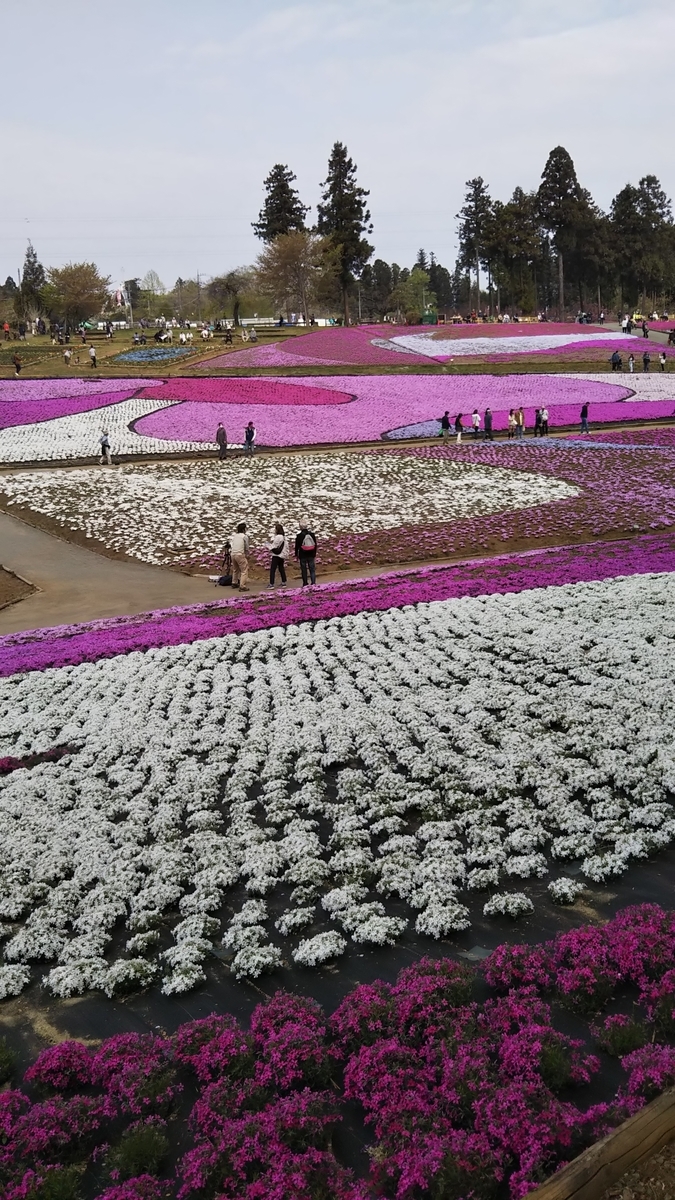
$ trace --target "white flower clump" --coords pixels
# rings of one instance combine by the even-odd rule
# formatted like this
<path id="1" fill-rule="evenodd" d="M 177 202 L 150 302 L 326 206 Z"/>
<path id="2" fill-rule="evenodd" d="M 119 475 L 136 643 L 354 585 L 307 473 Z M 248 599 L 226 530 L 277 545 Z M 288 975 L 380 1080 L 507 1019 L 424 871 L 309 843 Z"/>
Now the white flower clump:
<path id="1" fill-rule="evenodd" d="M 333 931 L 318 934 L 310 939 L 302 940 L 293 953 L 293 961 L 302 966 L 313 967 L 340 956 L 344 953 L 347 944 L 344 937 Z"/>
<path id="2" fill-rule="evenodd" d="M 538 591 L 436 602 L 161 648 L 0 680 L 0 755 L 23 756 L 67 743 L 74 753 L 0 778 L 0 915 L 4 963 L 0 968 L 0 993 L 27 986 L 31 962 L 45 961 L 45 984 L 60 998 L 96 989 L 112 994 L 156 982 L 170 995 L 197 986 L 225 947 L 236 975 L 255 977 L 289 959 L 310 966 L 353 948 L 388 945 L 413 923 L 419 937 L 444 938 L 469 927 L 466 897 L 482 887 L 496 893 L 485 911 L 510 911 L 532 901 L 504 891 L 570 860 L 580 865 L 580 885 L 608 880 L 674 840 L 675 737 L 670 716 L 675 705 L 674 575 L 665 574 L 547 588 Z M 248 897 L 228 923 L 222 916 L 243 889 Z M 159 933 L 168 926 L 174 937 L 169 948 Z"/>
<path id="3" fill-rule="evenodd" d="M 284 454 L 225 464 L 213 460 L 125 465 L 103 474 L 99 467 L 34 472 L 26 471 L 4 476 L 0 485 L 10 505 L 18 505 L 47 516 L 67 530 L 76 531 L 112 550 L 155 564 L 170 563 L 220 549 L 231 533 L 234 523 L 244 513 L 254 542 L 268 536 L 271 514 L 277 514 L 289 529 L 297 528 L 308 510 L 323 540 L 347 533 L 447 520 L 527 507 L 579 494 L 569 483 L 534 473 L 460 463 L 440 458 L 421 459 L 376 452 L 349 453 Z"/>
<path id="4" fill-rule="evenodd" d="M 489 917 L 504 915 L 515 919 L 534 911 L 534 906 L 532 901 L 522 893 L 505 893 L 494 895 L 484 906 L 482 915 Z"/>
<path id="5" fill-rule="evenodd" d="M 565 905 L 574 903 L 578 895 L 582 893 L 585 889 L 585 884 L 566 877 L 561 877 L 551 882 L 548 886 L 548 891 L 553 901 L 558 904 Z"/>

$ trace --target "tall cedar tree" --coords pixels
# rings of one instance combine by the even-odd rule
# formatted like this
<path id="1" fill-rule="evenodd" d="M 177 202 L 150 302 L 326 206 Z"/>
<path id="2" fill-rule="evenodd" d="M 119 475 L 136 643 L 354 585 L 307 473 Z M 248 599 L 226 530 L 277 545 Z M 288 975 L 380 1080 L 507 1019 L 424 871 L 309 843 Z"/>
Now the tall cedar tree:
<path id="1" fill-rule="evenodd" d="M 559 317 L 564 320 L 564 258 L 575 246 L 578 229 L 584 218 L 586 205 L 584 195 L 578 181 L 572 158 L 563 146 L 557 146 L 549 155 L 538 192 L 539 211 L 543 225 L 552 235 L 558 261 Z"/>
<path id="2" fill-rule="evenodd" d="M 257 237 L 268 245 L 278 236 L 305 229 L 305 217 L 310 210 L 301 203 L 298 192 L 292 186 L 296 178 L 287 165 L 275 164 L 264 183 L 266 194 L 265 199 L 257 221 L 252 226 Z"/>
<path id="3" fill-rule="evenodd" d="M 484 260 L 485 254 L 486 228 L 491 214 L 492 204 L 488 190 L 483 180 L 480 176 L 466 182 L 465 202 L 458 216 L 460 221 L 459 232 L 460 250 L 464 265 L 475 267 L 476 273 L 477 302 L 475 308 L 480 309 L 480 263 Z"/>
<path id="4" fill-rule="evenodd" d="M 349 325 L 349 306 L 348 291 L 354 280 L 354 274 L 360 274 L 375 249 L 363 238 L 362 234 L 371 232 L 370 213 L 366 206 L 366 198 L 370 192 L 358 186 L 356 180 L 356 166 L 348 155 L 346 146 L 337 141 L 333 147 L 328 166 L 328 175 L 322 186 L 322 203 L 318 205 L 317 232 L 331 238 L 337 252 L 339 282 L 342 293 L 345 325 Z"/>
<path id="5" fill-rule="evenodd" d="M 21 311 L 18 316 L 26 316 L 42 309 L 41 291 L 46 281 L 45 271 L 38 259 L 37 254 L 30 240 L 27 245 L 22 274 L 20 292 L 18 300 Z"/>

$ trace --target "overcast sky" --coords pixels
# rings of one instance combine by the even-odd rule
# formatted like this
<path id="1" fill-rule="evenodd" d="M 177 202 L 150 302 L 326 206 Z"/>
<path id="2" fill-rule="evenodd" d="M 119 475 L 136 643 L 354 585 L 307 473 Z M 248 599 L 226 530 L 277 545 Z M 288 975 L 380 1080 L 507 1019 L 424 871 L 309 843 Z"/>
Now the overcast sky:
<path id="1" fill-rule="evenodd" d="M 198 271 L 208 276 L 253 261 L 259 247 L 250 229 L 262 203 L 262 181 L 276 161 L 294 169 L 303 201 L 315 208 L 332 143 L 343 140 L 357 164 L 360 183 L 369 189 L 377 256 L 409 266 L 421 245 L 451 266 L 465 179 L 481 173 L 496 198 L 507 199 L 515 186 L 536 187 L 550 148 L 563 143 L 575 161 L 580 180 L 606 208 L 619 187 L 649 172 L 658 175 L 669 194 L 675 193 L 672 117 L 675 5 L 672 0 L 337 0 L 200 0 L 195 5 L 183 0 L 36 0 L 3 6 L 0 201 L 0 278 L 18 273 L 29 237 L 45 266 L 92 259 L 114 282 L 155 269 L 167 286 Z"/>

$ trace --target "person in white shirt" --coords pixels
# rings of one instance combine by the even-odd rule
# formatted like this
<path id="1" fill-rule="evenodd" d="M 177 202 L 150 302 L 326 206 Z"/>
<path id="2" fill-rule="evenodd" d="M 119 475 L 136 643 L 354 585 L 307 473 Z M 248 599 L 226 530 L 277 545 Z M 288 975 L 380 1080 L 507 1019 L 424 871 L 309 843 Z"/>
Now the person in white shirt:
<path id="1" fill-rule="evenodd" d="M 274 589 L 276 572 L 278 568 L 281 578 L 281 586 L 286 586 L 287 580 L 286 576 L 285 563 L 289 555 L 289 548 L 283 525 L 277 522 L 274 528 L 274 533 L 267 547 L 271 551 L 270 573 L 268 589 Z"/>
<path id="2" fill-rule="evenodd" d="M 541 411 L 541 437 L 548 436 L 549 411 L 545 406 Z"/>
<path id="3" fill-rule="evenodd" d="M 477 409 L 474 409 L 472 416 L 472 426 L 474 439 L 477 440 L 479 436 L 481 420 L 480 415 Z"/>
<path id="4" fill-rule="evenodd" d="M 249 565 L 248 558 L 250 543 L 246 530 L 246 525 L 243 521 L 237 525 L 236 532 L 230 536 L 230 542 L 232 561 L 232 587 L 237 588 L 241 591 L 248 591 Z"/>

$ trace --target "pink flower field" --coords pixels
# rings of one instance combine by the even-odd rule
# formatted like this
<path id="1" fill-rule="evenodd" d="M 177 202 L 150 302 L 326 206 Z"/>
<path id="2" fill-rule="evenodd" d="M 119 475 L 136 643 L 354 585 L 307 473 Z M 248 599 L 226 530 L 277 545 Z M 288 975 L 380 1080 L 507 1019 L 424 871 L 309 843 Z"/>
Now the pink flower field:
<path id="1" fill-rule="evenodd" d="M 335 327 L 318 330 L 264 346 L 256 346 L 208 359 L 199 365 L 200 370 L 241 368 L 323 366 L 408 366 L 465 357 L 486 358 L 493 362 L 506 362 L 518 355 L 588 358 L 606 361 L 615 349 L 641 357 L 645 343 L 641 334 L 630 336 L 611 331 L 604 327 L 552 322 L 527 324 L 523 323 L 426 326 L 365 325 L 351 328 Z M 663 346 L 652 342 L 650 351 L 656 354 Z"/>

